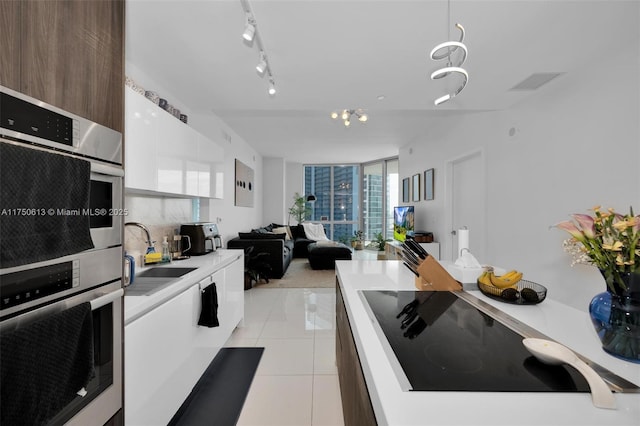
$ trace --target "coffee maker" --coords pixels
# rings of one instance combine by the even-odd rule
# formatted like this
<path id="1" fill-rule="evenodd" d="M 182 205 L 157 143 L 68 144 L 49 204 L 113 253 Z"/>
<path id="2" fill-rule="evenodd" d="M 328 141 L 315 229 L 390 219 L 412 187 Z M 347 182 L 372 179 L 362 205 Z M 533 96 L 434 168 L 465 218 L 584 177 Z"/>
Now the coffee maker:
<path id="1" fill-rule="evenodd" d="M 214 251 L 223 247 L 222 240 L 216 224 L 212 223 L 199 222 L 197 223 L 181 224 L 180 235 L 190 236 L 191 248 L 183 253 L 187 255 L 203 255 Z"/>

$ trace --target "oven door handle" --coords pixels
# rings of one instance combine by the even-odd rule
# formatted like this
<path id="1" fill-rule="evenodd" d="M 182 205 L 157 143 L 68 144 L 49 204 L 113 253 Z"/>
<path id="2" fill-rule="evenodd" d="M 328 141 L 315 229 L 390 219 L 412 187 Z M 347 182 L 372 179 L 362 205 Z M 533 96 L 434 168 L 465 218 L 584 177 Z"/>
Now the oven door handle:
<path id="1" fill-rule="evenodd" d="M 120 289 L 114 291 L 110 293 L 108 293 L 90 301 L 92 311 L 102 307 L 112 302 L 120 297 L 124 296 L 124 291 L 121 287 Z"/>
<path id="2" fill-rule="evenodd" d="M 118 177 L 124 177 L 124 172 L 123 168 L 119 167 L 112 166 L 92 161 L 91 164 L 91 172 L 94 173 Z"/>

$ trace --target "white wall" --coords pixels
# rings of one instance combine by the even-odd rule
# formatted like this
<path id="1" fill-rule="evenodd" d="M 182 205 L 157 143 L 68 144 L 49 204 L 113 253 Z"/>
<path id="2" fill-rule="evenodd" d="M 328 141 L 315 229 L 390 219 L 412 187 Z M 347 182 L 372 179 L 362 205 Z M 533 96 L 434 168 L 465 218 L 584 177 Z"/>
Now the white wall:
<path id="1" fill-rule="evenodd" d="M 227 241 L 241 232 L 261 225 L 263 214 L 263 196 L 264 190 L 262 157 L 218 117 L 212 113 L 195 113 L 182 104 L 178 95 L 157 84 L 149 74 L 132 63 L 126 62 L 126 74 L 147 90 L 152 90 L 159 93 L 188 116 L 188 124 L 224 148 L 224 159 L 221 159 L 224 176 L 223 199 L 201 199 L 200 214 L 199 220 L 217 222 L 223 239 Z M 142 199 L 126 196 L 124 205 L 130 209 L 130 216 L 126 220 L 137 220 L 150 222 L 160 228 L 169 228 L 175 225 L 176 218 L 190 215 L 190 200 L 182 200 L 168 203 L 173 206 L 178 204 L 181 212 L 187 212 L 178 216 L 169 213 L 141 206 L 161 206 L 167 204 L 165 197 L 146 197 Z M 235 184 L 235 158 L 254 169 L 255 183 L 254 208 L 234 206 Z"/>
<path id="2" fill-rule="evenodd" d="M 568 219 L 570 213 L 588 213 L 587 209 L 599 204 L 626 213 L 631 205 L 640 212 L 640 129 L 638 41 L 634 51 L 599 57 L 595 63 L 564 75 L 539 89 L 525 102 L 506 111 L 470 114 L 461 118 L 441 120 L 435 128 L 425 129 L 424 139 L 405 145 L 400 151 L 400 178 L 407 177 L 431 167 L 435 167 L 435 200 L 416 202 L 416 226 L 433 231 L 437 240 L 443 244 L 443 253 L 449 253 L 449 231 L 446 227 L 445 163 L 449 160 L 476 149 L 483 149 L 486 157 L 486 173 L 487 257 L 479 262 L 522 270 L 526 278 L 544 285 L 549 289 L 548 297 L 558 299 L 585 311 L 593 295 L 605 290 L 604 282 L 595 268 L 581 265 L 570 268 L 571 258 L 562 251 L 561 243 L 568 235 L 549 226 Z M 508 135 L 513 127 L 516 134 Z"/>
<path id="3" fill-rule="evenodd" d="M 285 187 L 286 177 L 285 162 L 284 158 L 268 157 L 264 159 L 264 214 L 263 225 L 271 223 L 286 224 L 286 213 L 287 199 L 285 195 Z"/>
<path id="4" fill-rule="evenodd" d="M 288 217 L 289 208 L 294 204 L 294 197 L 296 192 L 304 196 L 309 195 L 304 193 L 303 180 L 304 182 L 304 166 L 302 163 L 290 162 L 286 162 L 286 172 L 285 195 L 285 207 L 286 205 L 285 214 Z M 291 223 L 295 224 L 295 218 L 291 217 Z"/>

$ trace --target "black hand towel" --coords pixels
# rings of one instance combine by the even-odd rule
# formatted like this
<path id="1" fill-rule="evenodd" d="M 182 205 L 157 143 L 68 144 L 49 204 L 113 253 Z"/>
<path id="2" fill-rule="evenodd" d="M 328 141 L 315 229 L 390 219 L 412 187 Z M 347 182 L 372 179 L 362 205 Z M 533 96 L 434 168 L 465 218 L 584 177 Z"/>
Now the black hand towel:
<path id="1" fill-rule="evenodd" d="M 200 292 L 202 301 L 201 312 L 198 323 L 200 325 L 210 327 L 215 327 L 219 326 L 219 322 L 217 316 L 218 302 L 216 285 L 213 283 Z"/>
<path id="2" fill-rule="evenodd" d="M 7 268 L 42 261 L 80 252 L 94 247 L 91 237 L 88 212 L 90 192 L 90 162 L 68 156 L 6 143 L 0 143 L 0 180 L 2 187 L 0 194 L 0 209 L 2 213 L 0 220 L 0 268 Z"/>
<path id="3" fill-rule="evenodd" d="M 90 303 L 84 303 L 11 331 L 3 332 L 0 338 L 0 425 L 38 425 L 45 424 L 76 397 L 76 393 L 85 386 L 94 375 L 93 323 Z"/>

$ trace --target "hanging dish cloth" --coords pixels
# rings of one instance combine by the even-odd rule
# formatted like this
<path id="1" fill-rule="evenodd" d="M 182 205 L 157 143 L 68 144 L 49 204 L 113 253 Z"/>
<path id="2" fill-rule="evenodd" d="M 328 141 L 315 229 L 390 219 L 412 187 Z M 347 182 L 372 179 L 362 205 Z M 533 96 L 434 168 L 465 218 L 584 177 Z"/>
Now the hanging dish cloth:
<path id="1" fill-rule="evenodd" d="M 80 252 L 94 247 L 91 237 L 88 211 L 90 192 L 90 165 L 88 161 L 61 154 L 56 154 L 38 149 L 24 147 L 9 143 L 0 143 L 0 180 L 2 187 L 0 194 L 0 205 L 3 211 L 0 227 L 0 268 L 7 268 L 51 259 Z"/>
<path id="2" fill-rule="evenodd" d="M 95 374 L 94 364 L 93 326 L 91 305 L 87 302 L 10 331 L 3 332 L 0 338 L 0 380 L 2 384 L 0 391 L 0 425 L 38 425 L 45 424 L 73 400 Z"/>
<path id="3" fill-rule="evenodd" d="M 202 299 L 201 313 L 199 318 L 198 325 L 209 327 L 218 327 L 219 323 L 217 315 L 218 304 L 217 291 L 215 283 L 213 283 L 201 291 L 201 301 Z"/>

